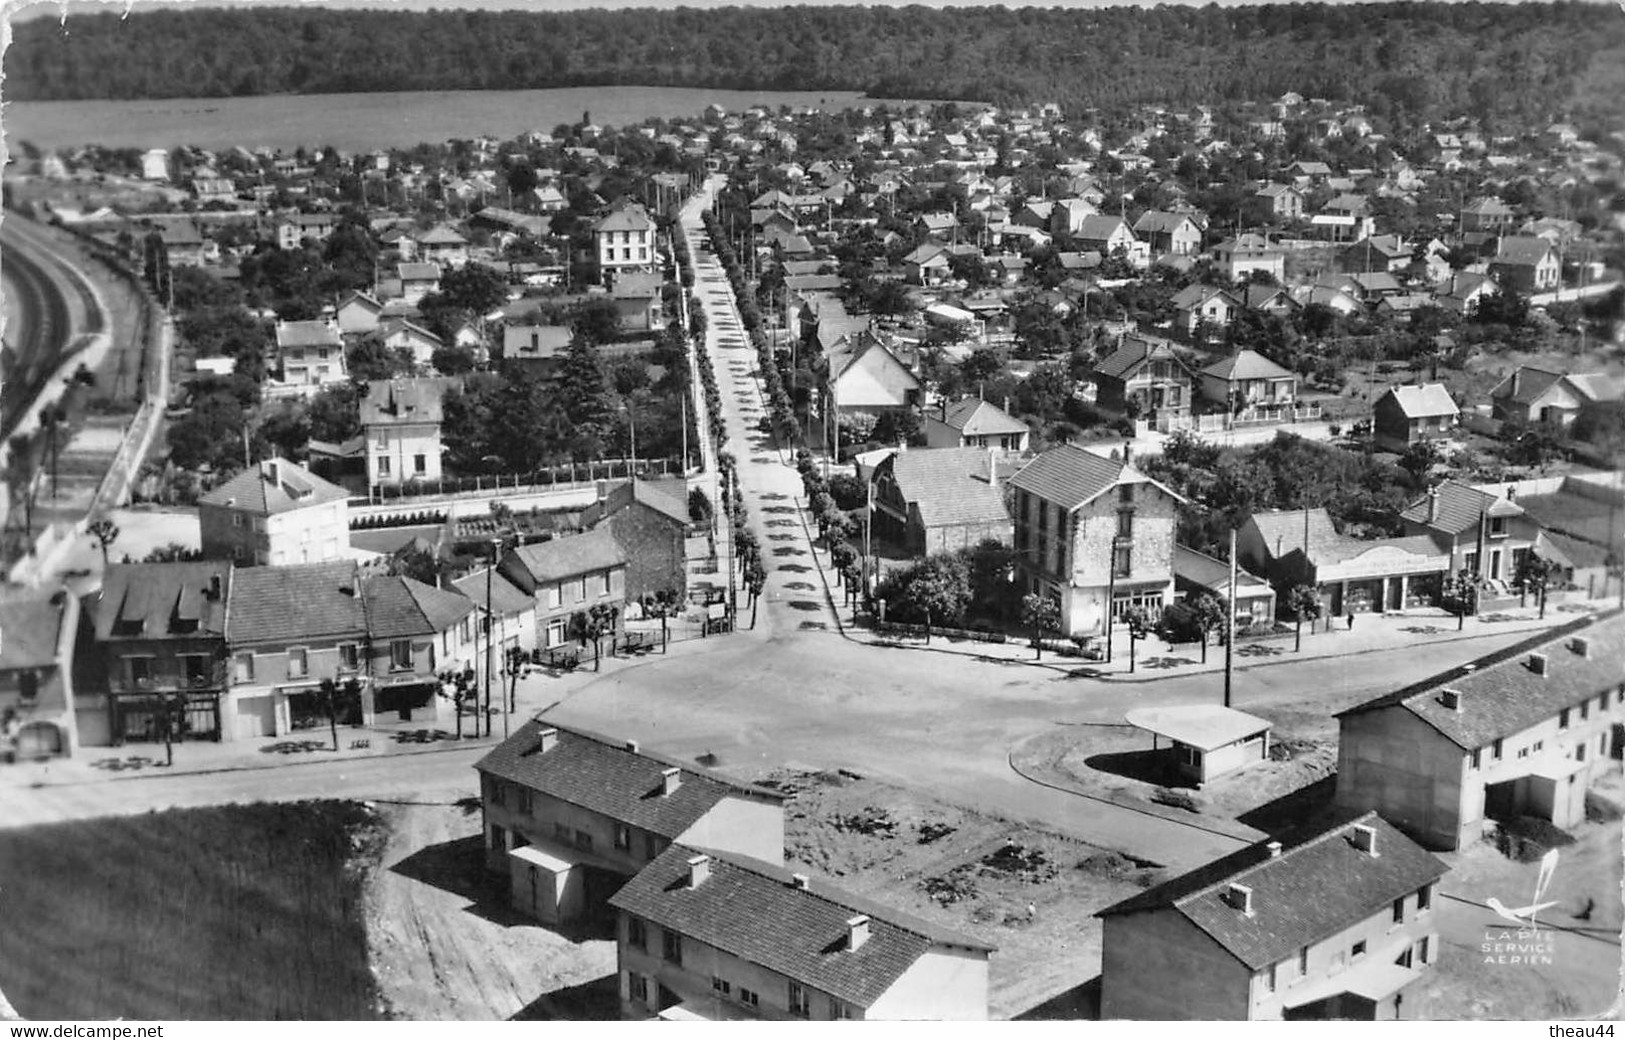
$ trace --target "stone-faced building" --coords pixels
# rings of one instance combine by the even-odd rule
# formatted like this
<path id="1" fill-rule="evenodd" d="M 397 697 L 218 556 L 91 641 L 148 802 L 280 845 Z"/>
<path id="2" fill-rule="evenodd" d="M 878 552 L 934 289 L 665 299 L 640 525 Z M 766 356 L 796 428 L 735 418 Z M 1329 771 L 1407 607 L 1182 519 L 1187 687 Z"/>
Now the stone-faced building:
<path id="1" fill-rule="evenodd" d="M 1027 591 L 1046 595 L 1058 601 L 1064 635 L 1106 635 L 1108 611 L 1114 620 L 1131 607 L 1142 607 L 1156 617 L 1174 598 L 1174 535 L 1179 495 L 1120 460 L 1101 456 L 1072 445 L 1062 445 L 1045 452 L 1009 480 L 1019 576 Z"/>
<path id="2" fill-rule="evenodd" d="M 1250 846 L 1096 913 L 1103 921 L 1101 1017 L 1106 1019 L 1169 1020 L 1394 1019 L 1407 1017 L 1406 998 L 1429 973 L 1441 952 L 1435 909 L 1438 882 L 1448 867 L 1373 812 L 1316 834 Z"/>
<path id="3" fill-rule="evenodd" d="M 876 465 L 872 483 L 872 522 L 876 535 L 900 543 L 910 552 L 920 555 L 973 547 L 988 539 L 1007 545 L 1012 541 L 1012 526 L 1001 485 L 1002 468 L 1013 468 L 1010 457 L 991 448 L 949 447 L 899 450 Z"/>
<path id="4" fill-rule="evenodd" d="M 586 527 L 608 531 L 626 559 L 626 600 L 638 600 L 657 593 L 670 592 L 681 602 L 686 595 L 687 566 L 686 541 L 690 524 L 687 512 L 686 485 L 682 480 L 656 481 L 635 478 L 608 489 L 600 499 L 583 510 L 582 523 Z"/>

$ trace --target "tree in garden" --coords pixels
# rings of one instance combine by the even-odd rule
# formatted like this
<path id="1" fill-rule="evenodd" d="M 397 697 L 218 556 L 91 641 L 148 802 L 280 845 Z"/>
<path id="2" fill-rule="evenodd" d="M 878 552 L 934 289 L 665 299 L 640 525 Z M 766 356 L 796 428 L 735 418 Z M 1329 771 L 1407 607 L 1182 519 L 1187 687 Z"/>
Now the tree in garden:
<path id="1" fill-rule="evenodd" d="M 1520 607 L 1526 597 L 1531 591 L 1536 595 L 1539 608 L 1539 616 L 1544 619 L 1548 587 L 1561 569 L 1555 561 L 1540 557 L 1532 551 L 1524 556 L 1516 578 L 1520 585 Z"/>
<path id="2" fill-rule="evenodd" d="M 1194 622 L 1201 634 L 1202 653 L 1201 659 L 1204 664 L 1207 660 L 1208 643 L 1212 633 L 1227 623 L 1229 615 L 1228 605 L 1226 600 L 1211 593 L 1202 593 L 1189 602 L 1194 614 Z"/>
<path id="3" fill-rule="evenodd" d="M 1032 642 L 1035 649 L 1035 659 L 1042 660 L 1042 640 L 1045 634 L 1057 630 L 1060 624 L 1060 613 L 1058 605 L 1051 597 L 1038 593 L 1030 593 L 1023 598 L 1021 611 L 1022 625 L 1032 631 Z"/>
<path id="4" fill-rule="evenodd" d="M 1313 621 L 1321 616 L 1323 609 L 1318 590 L 1306 584 L 1297 584 L 1288 590 L 1286 598 L 1286 609 L 1295 617 L 1295 643 L 1294 652 L 1301 652 L 1301 629 L 1305 620 Z"/>
<path id="5" fill-rule="evenodd" d="M 601 669 L 601 641 L 604 636 L 614 631 L 619 614 L 618 608 L 608 604 L 598 604 L 583 612 L 577 612 L 572 618 L 581 639 L 591 641 L 594 648 L 594 671 Z"/>
<path id="6" fill-rule="evenodd" d="M 970 588 L 968 570 L 963 560 L 953 554 L 938 554 L 913 567 L 902 577 L 898 607 L 901 612 L 924 618 L 926 640 L 929 645 L 931 627 L 934 621 L 951 625 L 961 619 L 970 602 Z"/>
<path id="7" fill-rule="evenodd" d="M 87 528 L 88 532 L 97 542 L 101 551 L 105 568 L 109 562 L 109 548 L 116 541 L 120 534 L 120 528 L 110 519 L 105 517 L 94 521 Z"/>
<path id="8" fill-rule="evenodd" d="M 1131 674 L 1135 671 L 1137 643 L 1151 634 L 1154 627 L 1154 621 L 1147 609 L 1139 606 L 1129 608 L 1122 613 L 1120 620 L 1128 630 L 1130 637 L 1130 665 L 1129 670 Z"/>

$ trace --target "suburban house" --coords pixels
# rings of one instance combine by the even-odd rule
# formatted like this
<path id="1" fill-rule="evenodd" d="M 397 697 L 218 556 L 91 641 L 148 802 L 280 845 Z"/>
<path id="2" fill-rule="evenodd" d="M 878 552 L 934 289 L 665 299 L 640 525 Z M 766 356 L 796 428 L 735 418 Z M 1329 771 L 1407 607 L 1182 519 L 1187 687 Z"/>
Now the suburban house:
<path id="1" fill-rule="evenodd" d="M 1099 213 L 1096 204 L 1085 198 L 1079 197 L 1055 200 L 1050 210 L 1049 230 L 1056 235 L 1076 235 L 1081 232 L 1087 220 Z"/>
<path id="2" fill-rule="evenodd" d="M 1622 534 L 1625 530 L 1625 479 L 1616 471 L 1573 471 L 1559 476 L 1526 479 L 1505 484 L 1484 486 L 1480 489 L 1506 495 L 1541 529 L 1532 551 L 1560 567 L 1558 578 L 1592 598 L 1617 596 L 1622 578 L 1617 568 Z"/>
<path id="3" fill-rule="evenodd" d="M 1450 275 L 1449 279 L 1436 287 L 1434 301 L 1435 305 L 1464 317 L 1474 314 L 1483 300 L 1499 291 L 1501 286 L 1488 274 L 1457 272 Z"/>
<path id="4" fill-rule="evenodd" d="M 0 763 L 71 756 L 80 744 L 72 670 L 80 613 L 80 602 L 65 589 L 53 592 L 9 591 L 0 596 Z"/>
<path id="5" fill-rule="evenodd" d="M 276 326 L 276 347 L 281 374 L 279 382 L 288 388 L 300 388 L 299 392 L 312 393 L 324 386 L 348 381 L 344 346 L 338 325 L 327 321 L 300 321 L 296 322 L 278 322 Z"/>
<path id="6" fill-rule="evenodd" d="M 1498 585 L 1504 590 L 1517 580 L 1526 556 L 1536 549 L 1542 529 L 1513 498 L 1503 496 L 1498 488 L 1477 488 L 1446 479 L 1400 513 L 1408 534 L 1430 534 L 1449 551 L 1448 573 L 1470 572 L 1480 581 Z"/>
<path id="7" fill-rule="evenodd" d="M 81 744 L 163 741 L 166 710 L 171 720 L 169 730 L 175 739 L 219 739 L 235 737 L 235 729 L 222 733 L 222 700 L 226 690 L 226 604 L 234 569 L 229 562 L 214 560 L 163 564 L 115 564 L 107 567 L 101 589 L 85 601 L 104 690 L 78 692 L 77 719 Z"/>
<path id="8" fill-rule="evenodd" d="M 1189 415 L 1192 403 L 1194 378 L 1190 370 L 1169 341 L 1130 334 L 1114 352 L 1099 362 L 1092 375 L 1097 387 L 1097 403 L 1101 408 L 1154 421 L 1162 417 L 1179 418 Z"/>
<path id="9" fill-rule="evenodd" d="M 397 267 L 397 276 L 400 284 L 399 295 L 404 302 L 414 306 L 427 294 L 438 292 L 442 269 L 440 265 L 431 262 L 418 261 L 400 263 Z"/>
<path id="10" fill-rule="evenodd" d="M 593 607 L 607 607 L 613 611 L 612 634 L 618 634 L 623 623 L 622 609 L 626 601 L 628 559 L 609 528 L 601 528 L 586 533 L 569 535 L 521 547 L 503 555 L 497 571 L 535 601 L 539 650 L 560 650 L 585 638 L 578 625 Z"/>
<path id="11" fill-rule="evenodd" d="M 897 358 L 873 333 L 864 332 L 839 344 L 825 358 L 825 391 L 830 411 L 834 417 L 856 413 L 879 414 L 889 410 L 909 409 L 918 404 L 921 391 L 920 381 L 911 369 Z"/>
<path id="12" fill-rule="evenodd" d="M 214 244 L 207 240 L 194 222 L 188 220 L 168 223 L 159 230 L 167 262 L 173 267 L 186 266 L 202 266 L 209 255 L 210 247 Z M 214 247 L 214 258 L 218 260 L 218 248 Z"/>
<path id="13" fill-rule="evenodd" d="M 619 740 L 537 719 L 528 722 L 478 761 L 485 869 L 507 877 L 512 906 L 529 917 L 554 925 L 596 919 L 607 912 L 608 897 L 677 842 L 746 855 L 776 864 L 784 862 L 783 794 L 736 781 L 686 761 L 643 750 L 637 740 Z M 760 921 L 771 929 L 783 922 Z"/>
<path id="14" fill-rule="evenodd" d="M 383 310 L 383 304 L 371 294 L 357 291 L 346 295 L 336 307 L 336 321 L 341 335 L 362 335 L 373 332 L 378 328 Z"/>
<path id="15" fill-rule="evenodd" d="M 1459 213 L 1459 230 L 1464 233 L 1484 233 L 1497 234 L 1511 228 L 1516 220 L 1516 212 L 1497 197 L 1480 197 L 1462 208 Z"/>
<path id="16" fill-rule="evenodd" d="M 437 717 L 438 675 L 472 670 L 481 651 L 483 634 L 476 622 L 474 602 L 455 590 L 434 587 L 404 576 L 380 575 L 368 577 L 361 587 L 366 616 L 370 704 L 364 698 L 363 715 L 367 720 L 392 712 L 399 721 L 431 721 Z"/>
<path id="17" fill-rule="evenodd" d="M 535 599 L 521 590 L 503 574 L 491 567 L 483 567 L 451 582 L 451 586 L 472 602 L 481 619 L 476 653 L 484 653 L 485 625 L 492 627 L 491 656 L 486 666 L 491 668 L 494 674 L 505 674 L 509 654 L 517 649 L 527 655 L 538 645 Z"/>
<path id="18" fill-rule="evenodd" d="M 1101 214 L 1095 214 L 1084 218 L 1072 233 L 1075 248 L 1084 251 L 1097 251 L 1104 257 L 1110 257 L 1119 252 L 1125 257 L 1139 266 L 1143 266 L 1149 259 L 1145 243 L 1137 239 L 1126 221 L 1120 217 Z"/>
<path id="19" fill-rule="evenodd" d="M 1525 295 L 1551 291 L 1559 288 L 1561 277 L 1561 263 L 1557 248 L 1547 239 L 1536 236 L 1507 236 L 1499 240 L 1495 257 L 1490 260 L 1489 273 L 1502 285 Z"/>
<path id="20" fill-rule="evenodd" d="M 1585 792 L 1618 755 L 1624 693 L 1619 663 L 1625 659 L 1625 616 L 1617 610 L 1601 616 L 1584 617 L 1467 664 L 1339 713 L 1339 750 L 1336 803 L 1345 809 L 1375 810 L 1428 847 L 1452 851 L 1475 843 L 1497 820 L 1532 815 L 1565 829 L 1585 822 Z"/>
<path id="21" fill-rule="evenodd" d="M 1225 602 L 1233 602 L 1238 630 L 1256 623 L 1269 624 L 1276 616 L 1276 593 L 1268 581 L 1237 565 L 1235 586 L 1232 590 L 1229 564 L 1183 545 L 1174 545 L 1173 566 L 1176 593 L 1185 602 L 1204 594 L 1214 596 Z"/>
<path id="22" fill-rule="evenodd" d="M 871 495 L 873 529 L 876 536 L 897 542 L 918 556 L 973 546 L 987 539 L 1011 545 L 1013 529 L 1001 487 L 1000 454 L 996 449 L 978 447 L 954 448 L 899 449 L 874 467 Z"/>
<path id="23" fill-rule="evenodd" d="M 1237 531 L 1237 563 L 1268 578 L 1279 591 L 1303 584 L 1317 590 L 1325 617 L 1343 617 L 1350 614 L 1395 611 L 1437 604 L 1451 557 L 1436 537 L 1426 534 L 1367 540 L 1339 533 L 1325 508 L 1254 512 Z"/>
<path id="24" fill-rule="evenodd" d="M 907 279 L 917 285 L 938 285 L 948 280 L 951 275 L 948 248 L 938 243 L 929 241 L 918 246 L 904 257 L 902 261 Z"/>
<path id="25" fill-rule="evenodd" d="M 1621 398 L 1622 390 L 1617 382 L 1600 373 L 1562 373 L 1546 371 L 1530 365 L 1521 365 L 1490 390 L 1493 418 L 1502 421 L 1548 424 L 1567 428 L 1586 407 L 1605 401 L 1615 401 Z"/>
<path id="26" fill-rule="evenodd" d="M 665 323 L 662 292 L 664 278 L 657 272 L 629 272 L 618 276 L 609 296 L 616 310 L 618 326 L 623 332 L 655 332 L 663 328 Z"/>
<path id="27" fill-rule="evenodd" d="M 1254 233 L 1244 233 L 1215 245 L 1213 252 L 1217 268 L 1224 276 L 1232 281 L 1242 281 L 1247 279 L 1255 272 L 1261 271 L 1269 275 L 1277 282 L 1284 282 L 1284 252 L 1274 246 L 1262 235 Z"/>
<path id="28" fill-rule="evenodd" d="M 593 530 L 608 530 L 626 560 L 625 599 L 630 601 L 669 592 L 680 602 L 686 597 L 687 565 L 686 542 L 690 526 L 686 484 L 681 478 L 657 481 L 636 477 L 609 488 L 582 512 L 582 525 Z"/>
<path id="29" fill-rule="evenodd" d="M 1245 349 L 1204 367 L 1199 374 L 1201 396 L 1209 402 L 1221 406 L 1232 423 L 1260 423 L 1292 421 L 1301 410 L 1297 398 L 1298 376 L 1251 349 Z"/>
<path id="30" fill-rule="evenodd" d="M 445 344 L 441 337 L 412 321 L 402 318 L 394 318 L 381 323 L 375 333 L 384 346 L 392 351 L 401 351 L 411 356 L 413 364 L 420 370 L 428 368 L 435 352 L 443 348 Z"/>
<path id="31" fill-rule="evenodd" d="M 469 259 L 469 242 L 463 235 L 447 224 L 441 223 L 416 236 L 417 249 L 416 254 L 420 261 L 445 267 L 461 267 L 467 264 Z"/>
<path id="32" fill-rule="evenodd" d="M 299 249 L 306 240 L 319 243 L 328 239 L 339 224 L 339 218 L 333 213 L 297 213 L 278 223 L 276 230 L 279 249 L 286 251 Z"/>
<path id="33" fill-rule="evenodd" d="M 369 634 L 358 565 L 353 560 L 242 569 L 233 574 L 226 637 L 230 656 L 232 717 L 227 740 L 285 736 L 294 731 L 328 726 L 327 706 L 320 687 L 323 680 L 332 680 L 341 690 L 350 679 L 365 683 Z M 339 722 L 356 723 L 363 721 L 358 697 L 338 712 Z"/>
<path id="34" fill-rule="evenodd" d="M 1028 426 L 999 407 L 979 398 L 966 397 L 950 404 L 944 399 L 936 413 L 926 413 L 924 424 L 927 446 L 931 448 L 965 447 L 996 448 L 1005 451 L 1024 452 L 1028 449 L 1030 432 Z"/>
<path id="35" fill-rule="evenodd" d="M 367 479 L 369 487 L 397 486 L 414 481 L 424 482 L 437 481 L 442 477 L 442 456 L 441 427 L 443 420 L 443 394 L 456 381 L 443 378 L 407 378 L 368 382 L 367 393 L 360 406 L 359 417 L 366 448 Z"/>
<path id="36" fill-rule="evenodd" d="M 284 458 L 271 458 L 250 466 L 197 500 L 203 554 L 208 557 L 229 559 L 243 566 L 312 562 L 346 557 L 349 547 L 348 492 Z"/>
<path id="37" fill-rule="evenodd" d="M 609 900 L 616 911 L 620 995 L 624 1018 L 687 1021 L 760 1020 L 909 1020 L 986 1021 L 989 959 L 994 948 L 979 939 L 921 920 L 783 867 L 778 852 L 765 860 L 685 839 L 669 847 Z"/>
<path id="38" fill-rule="evenodd" d="M 1434 905 L 1447 866 L 1375 813 L 1369 812 L 1345 823 L 1309 835 L 1288 835 L 1245 848 L 1097 912 L 1103 923 L 1100 1011 L 1102 1019 L 1169 1020 L 1395 1019 L 1406 1017 L 1405 998 L 1425 978 L 1441 952 Z"/>
<path id="39" fill-rule="evenodd" d="M 1132 229 L 1135 235 L 1148 242 L 1152 255 L 1193 256 L 1201 249 L 1202 231 L 1187 213 L 1153 211 L 1144 212 L 1135 222 Z"/>
<path id="40" fill-rule="evenodd" d="M 1373 403 L 1373 421 L 1374 437 L 1378 445 L 1388 450 L 1402 452 L 1412 444 L 1425 440 L 1447 437 L 1455 427 L 1459 418 L 1459 409 L 1442 383 L 1393 386 Z"/>
<path id="41" fill-rule="evenodd" d="M 1287 223 L 1302 219 L 1305 212 L 1305 198 L 1303 192 L 1293 185 L 1270 183 L 1261 187 L 1246 199 L 1244 206 L 1246 219 L 1253 224 L 1272 224 Z"/>
<path id="42" fill-rule="evenodd" d="M 1030 592 L 1046 595 L 1059 602 L 1062 633 L 1068 636 L 1108 634 L 1110 621 L 1132 607 L 1142 607 L 1156 616 L 1174 599 L 1173 553 L 1176 506 L 1183 498 L 1120 460 L 1103 457 L 1073 445 L 1060 445 L 1040 455 L 1009 479 L 1019 578 Z"/>
<path id="43" fill-rule="evenodd" d="M 568 351 L 573 335 L 572 331 L 568 326 L 539 323 L 518 323 L 506 325 L 503 331 L 503 359 L 530 362 L 543 370 L 551 370 L 559 363 Z"/>
<path id="44" fill-rule="evenodd" d="M 1404 271 L 1411 264 L 1412 250 L 1398 235 L 1372 235 L 1348 245 L 1337 257 L 1340 271 L 1352 273 L 1392 273 Z"/>
<path id="45" fill-rule="evenodd" d="M 656 227 L 642 205 L 623 199 L 608 213 L 592 225 L 599 269 L 606 283 L 622 271 L 650 269 L 658 262 L 654 239 Z"/>
<path id="46" fill-rule="evenodd" d="M 1174 326 L 1179 332 L 1192 337 L 1209 338 L 1230 325 L 1242 302 L 1226 289 L 1200 283 L 1192 283 L 1174 295 L 1170 302 L 1175 311 Z"/>

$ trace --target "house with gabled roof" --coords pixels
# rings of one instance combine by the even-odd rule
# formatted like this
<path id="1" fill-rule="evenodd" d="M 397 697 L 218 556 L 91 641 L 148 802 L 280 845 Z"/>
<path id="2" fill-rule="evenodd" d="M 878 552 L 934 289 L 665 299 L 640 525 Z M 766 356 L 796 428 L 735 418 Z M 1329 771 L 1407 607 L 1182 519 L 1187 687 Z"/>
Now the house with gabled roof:
<path id="1" fill-rule="evenodd" d="M 1049 449 L 1008 479 L 1019 580 L 1028 592 L 1052 597 L 1060 608 L 1061 632 L 1069 636 L 1109 635 L 1111 620 L 1133 607 L 1145 608 L 1155 616 L 1174 599 L 1173 554 L 1176 507 L 1184 498 L 1123 462 L 1068 444 Z"/>
<path id="2" fill-rule="evenodd" d="M 467 264 L 469 259 L 469 243 L 466 237 L 448 224 L 441 223 L 415 236 L 417 247 L 416 255 L 424 262 L 436 264 L 445 267 L 461 267 Z"/>
<path id="3" fill-rule="evenodd" d="M 1284 282 L 1284 252 L 1274 245 L 1263 235 L 1247 232 L 1222 242 L 1214 247 L 1213 253 L 1217 269 L 1233 282 L 1247 280 L 1254 272 L 1261 271 L 1267 273 L 1277 282 Z"/>
<path id="4" fill-rule="evenodd" d="M 1097 386 L 1097 403 L 1101 408 L 1120 413 L 1128 412 L 1132 408 L 1138 417 L 1153 421 L 1163 417 L 1181 418 L 1190 414 L 1195 378 L 1170 341 L 1138 335 L 1126 336 L 1118 348 L 1097 364 L 1091 376 Z"/>
<path id="5" fill-rule="evenodd" d="M 1031 429 L 1026 424 L 992 403 L 979 398 L 966 397 L 951 404 L 944 399 L 935 413 L 926 413 L 924 425 L 927 446 L 931 448 L 965 447 L 996 448 L 1002 451 L 1026 452 Z"/>
<path id="6" fill-rule="evenodd" d="M 1169 302 L 1174 309 L 1174 328 L 1188 336 L 1195 337 L 1206 329 L 1208 336 L 1229 326 L 1241 304 L 1236 295 L 1226 289 L 1194 281 L 1174 295 Z"/>
<path id="7" fill-rule="evenodd" d="M 606 636 L 618 636 L 624 623 L 622 612 L 626 600 L 628 558 L 609 528 L 601 527 L 585 533 L 568 535 L 520 547 L 503 555 L 497 569 L 535 602 L 539 650 L 567 652 L 572 645 L 580 645 L 585 638 L 579 622 L 593 607 L 605 607 L 613 612 L 612 630 Z"/>
<path id="8" fill-rule="evenodd" d="M 1247 220 L 1252 223 L 1261 224 L 1289 222 L 1301 219 L 1304 215 L 1305 203 L 1303 192 L 1293 185 L 1270 183 L 1262 186 L 1245 200 L 1244 205 Z"/>
<path id="9" fill-rule="evenodd" d="M 1223 407 L 1231 423 L 1278 422 L 1291 420 L 1298 415 L 1298 376 L 1253 350 L 1245 349 L 1212 363 L 1200 370 L 1200 391 L 1205 400 Z"/>
<path id="10" fill-rule="evenodd" d="M 534 718 L 474 764 L 479 774 L 485 868 L 506 878 L 514 908 L 549 925 L 603 918 L 612 894 L 678 842 L 745 855 L 775 864 L 784 862 L 783 794 L 741 782 L 692 763 L 645 749 L 639 740 L 616 739 Z"/>
<path id="11" fill-rule="evenodd" d="M 384 305 L 370 293 L 362 291 L 347 293 L 339 302 L 336 309 L 336 322 L 341 335 L 367 334 L 374 331 L 378 328 Z"/>
<path id="12" fill-rule="evenodd" d="M 1393 386 L 1373 403 L 1374 437 L 1379 446 L 1392 451 L 1403 451 L 1410 445 L 1426 439 L 1436 439 L 1449 436 L 1459 420 L 1459 408 L 1442 383 Z"/>
<path id="13" fill-rule="evenodd" d="M 1341 271 L 1353 273 L 1385 272 L 1390 273 L 1406 270 L 1411 261 L 1411 249 L 1399 235 L 1373 235 L 1350 244 L 1339 253 L 1338 262 Z"/>
<path id="14" fill-rule="evenodd" d="M 1524 294 L 1547 292 L 1558 288 L 1561 280 L 1561 263 L 1557 248 L 1548 239 L 1537 236 L 1504 236 L 1498 242 L 1495 256 L 1490 260 L 1489 271 L 1501 284 Z"/>
<path id="15" fill-rule="evenodd" d="M 1428 533 L 1391 538 L 1363 539 L 1339 531 L 1325 508 L 1256 511 L 1237 530 L 1237 558 L 1240 565 L 1268 578 L 1278 591 L 1302 584 L 1316 590 L 1326 618 L 1361 613 L 1395 611 L 1438 604 L 1451 557 L 1439 537 Z"/>
<path id="16" fill-rule="evenodd" d="M 1511 227 L 1516 222 L 1516 211 L 1496 197 L 1486 196 L 1477 198 L 1462 208 L 1459 213 L 1459 228 L 1464 233 L 1481 232 L 1499 233 Z"/>
<path id="17" fill-rule="evenodd" d="M 370 381 L 358 412 L 365 443 L 368 486 L 399 485 L 412 481 L 438 481 L 442 475 L 441 425 L 443 421 L 443 398 L 446 391 L 461 381 L 442 377 L 423 377 Z"/>
<path id="18" fill-rule="evenodd" d="M 766 861 L 685 840 L 672 845 L 609 900 L 617 915 L 619 989 L 625 1018 L 684 1021 L 763 1020 L 903 1020 L 986 1021 L 989 959 L 995 948 L 983 940 L 896 910 L 809 876 L 784 869 L 777 855 Z"/>
<path id="19" fill-rule="evenodd" d="M 362 587 L 368 635 L 371 704 L 365 714 L 393 714 L 401 721 L 430 720 L 437 716 L 438 675 L 472 670 L 484 646 L 474 603 L 459 591 L 432 586 L 402 575 L 368 576 Z"/>
<path id="20" fill-rule="evenodd" d="M 1105 257 L 1109 257 L 1120 251 L 1130 261 L 1142 266 L 1150 259 L 1146 244 L 1137 238 L 1127 222 L 1119 216 L 1104 214 L 1092 214 L 1083 218 L 1071 233 L 1076 248 L 1085 251 L 1098 251 Z"/>
<path id="21" fill-rule="evenodd" d="M 918 556 L 973 546 L 989 539 L 1008 545 L 1012 540 L 1012 527 L 1001 484 L 1016 464 L 1009 456 L 984 446 L 900 449 L 876 465 L 871 480 L 872 519 L 877 536 L 894 540 Z"/>
<path id="22" fill-rule="evenodd" d="M 1482 582 L 1499 583 L 1502 588 L 1517 580 L 1527 555 L 1536 549 L 1541 533 L 1540 525 L 1514 500 L 1502 493 L 1505 489 L 1497 485 L 1475 487 L 1448 479 L 1429 489 L 1426 494 L 1410 504 L 1399 514 L 1408 535 L 1431 535 L 1450 552 L 1449 573 L 1468 572 Z"/>
<path id="23" fill-rule="evenodd" d="M 313 393 L 325 386 L 346 381 L 348 377 L 344 344 L 337 324 L 329 321 L 310 321 L 278 322 L 275 329 L 277 363 L 280 370 L 278 382 L 292 392 Z"/>
<path id="24" fill-rule="evenodd" d="M 830 412 L 836 416 L 855 413 L 875 414 L 914 407 L 918 402 L 921 391 L 920 379 L 874 333 L 866 331 L 841 341 L 825 356 L 824 389 Z"/>
<path id="25" fill-rule="evenodd" d="M 415 306 L 425 295 L 438 292 L 442 269 L 440 265 L 432 262 L 422 261 L 420 262 L 404 262 L 397 265 L 397 275 L 399 282 L 399 298 L 407 303 Z"/>
<path id="26" fill-rule="evenodd" d="M 1586 791 L 1612 764 L 1625 707 L 1619 665 L 1625 658 L 1625 615 L 1617 611 L 1584 617 L 1339 713 L 1339 753 L 1336 804 L 1350 811 L 1377 811 L 1425 846 L 1451 851 L 1476 843 L 1499 820 L 1531 815 L 1564 829 L 1584 823 Z"/>
<path id="27" fill-rule="evenodd" d="M 538 645 L 535 599 L 523 592 L 503 574 L 491 567 L 482 567 L 450 582 L 451 586 L 472 603 L 478 619 L 477 653 L 484 654 L 485 624 L 492 626 L 490 664 L 476 667 L 491 667 L 494 675 L 505 675 L 510 654 L 517 651 L 527 655 Z"/>
<path id="28" fill-rule="evenodd" d="M 1583 410 L 1601 402 L 1619 400 L 1624 392 L 1618 381 L 1600 373 L 1561 373 L 1547 371 L 1528 364 L 1518 367 L 1491 390 L 1492 416 L 1501 421 L 1548 424 L 1565 428 L 1571 425 Z"/>
<path id="29" fill-rule="evenodd" d="M 1203 232 L 1188 213 L 1148 210 L 1137 219 L 1132 228 L 1134 234 L 1147 242 L 1153 255 L 1192 256 L 1200 250 Z"/>
<path id="30" fill-rule="evenodd" d="M 625 594 L 627 600 L 639 600 L 659 594 L 671 594 L 678 602 L 685 600 L 687 575 L 686 541 L 690 526 L 686 483 L 683 479 L 655 480 L 635 477 L 607 489 L 582 512 L 583 527 L 609 530 L 626 558 Z"/>
<path id="31" fill-rule="evenodd" d="M 642 204 L 623 198 L 604 216 L 592 225 L 599 269 L 606 283 L 612 281 L 619 271 L 648 269 L 659 263 L 655 242 L 655 225 Z"/>
<path id="32" fill-rule="evenodd" d="M 80 601 L 66 590 L 15 590 L 0 593 L 0 763 L 72 756 L 81 742 L 75 702 L 73 664 L 80 617 Z M 106 743 L 98 727 L 90 734 L 96 743 Z"/>
<path id="33" fill-rule="evenodd" d="M 246 566 L 319 561 L 344 557 L 348 552 L 348 491 L 287 460 L 273 457 L 250 466 L 198 499 L 202 551 L 206 557 L 229 559 Z"/>
<path id="34" fill-rule="evenodd" d="M 1244 848 L 1102 910 L 1101 1018 L 1110 1019 L 1168 1020 L 1396 1019 L 1407 1017 L 1406 1000 L 1427 977 L 1442 952 L 1435 910 L 1439 882 L 1449 867 L 1372 811 L 1326 829 L 1289 834 Z"/>

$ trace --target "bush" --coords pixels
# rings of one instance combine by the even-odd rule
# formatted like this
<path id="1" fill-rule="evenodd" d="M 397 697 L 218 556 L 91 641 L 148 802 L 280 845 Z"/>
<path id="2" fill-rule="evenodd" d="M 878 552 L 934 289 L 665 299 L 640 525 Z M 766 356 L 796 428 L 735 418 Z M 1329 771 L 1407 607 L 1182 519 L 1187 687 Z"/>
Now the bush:
<path id="1" fill-rule="evenodd" d="M 1195 813 L 1202 811 L 1194 796 L 1187 792 L 1159 786 L 1150 797 L 1153 802 Z"/>
<path id="2" fill-rule="evenodd" d="M 1494 838 L 1497 849 L 1504 855 L 1520 862 L 1534 862 L 1540 860 L 1549 850 L 1574 843 L 1574 837 L 1549 821 L 1529 816 L 1520 816 L 1498 822 Z"/>

